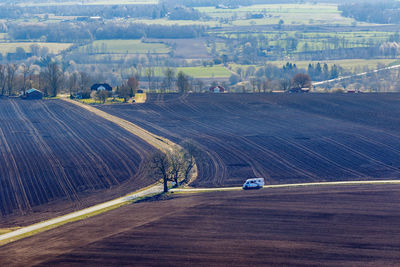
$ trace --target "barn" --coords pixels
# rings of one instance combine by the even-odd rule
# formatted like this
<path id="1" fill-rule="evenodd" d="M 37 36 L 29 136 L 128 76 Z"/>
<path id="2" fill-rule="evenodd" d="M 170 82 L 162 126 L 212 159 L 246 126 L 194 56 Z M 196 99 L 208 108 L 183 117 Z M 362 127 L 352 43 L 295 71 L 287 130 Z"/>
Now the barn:
<path id="1" fill-rule="evenodd" d="M 112 91 L 112 87 L 108 84 L 106 83 L 102 83 L 104 84 L 93 84 L 91 87 L 91 91 L 102 91 L 100 90 Z"/>
<path id="2" fill-rule="evenodd" d="M 27 99 L 42 99 L 43 97 L 43 93 L 40 91 L 36 89 L 32 88 L 28 90 L 27 90 L 25 95 L 24 98 Z"/>
<path id="3" fill-rule="evenodd" d="M 215 93 L 222 93 L 226 92 L 225 88 L 221 86 L 214 86 L 209 88 L 210 92 Z"/>

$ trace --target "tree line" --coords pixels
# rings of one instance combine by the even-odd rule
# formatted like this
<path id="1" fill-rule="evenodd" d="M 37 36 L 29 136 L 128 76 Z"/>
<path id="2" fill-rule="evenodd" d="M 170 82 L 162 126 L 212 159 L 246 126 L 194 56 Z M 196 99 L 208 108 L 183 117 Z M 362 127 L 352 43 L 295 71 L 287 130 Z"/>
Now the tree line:
<path id="1" fill-rule="evenodd" d="M 342 4 L 338 7 L 341 12 L 343 16 L 353 18 L 359 21 L 363 21 L 365 22 L 386 24 L 393 23 L 395 24 L 400 23 L 400 12 L 399 14 L 400 3 L 397 1 L 392 1 L 386 0 L 388 1 L 365 2 L 357 3 L 350 3 Z"/>
<path id="2" fill-rule="evenodd" d="M 9 34 L 13 39 L 20 40 L 27 40 L 36 39 L 49 42 L 79 42 L 97 39 L 139 39 L 144 37 L 153 38 L 193 38 L 201 36 L 205 33 L 206 27 L 199 25 L 151 25 L 139 23 L 132 23 L 124 22 L 111 21 L 107 22 L 66 22 L 43 24 L 19 24 L 14 23 L 9 25 Z"/>
<path id="3" fill-rule="evenodd" d="M 194 9 L 181 4 L 181 5 L 165 3 L 157 4 L 146 4 L 96 5 L 63 5 L 62 3 L 58 5 L 44 5 L 32 6 L 2 5 L 0 12 L 0 19 L 16 19 L 27 18 L 41 14 L 53 14 L 56 16 L 77 16 L 79 20 L 90 17 L 99 16 L 104 19 L 125 18 L 139 18 L 154 19 L 167 18 L 171 15 L 170 19 L 179 20 L 190 19 L 187 17 L 192 16 L 192 19 L 199 19 L 202 15 L 201 13 Z"/>

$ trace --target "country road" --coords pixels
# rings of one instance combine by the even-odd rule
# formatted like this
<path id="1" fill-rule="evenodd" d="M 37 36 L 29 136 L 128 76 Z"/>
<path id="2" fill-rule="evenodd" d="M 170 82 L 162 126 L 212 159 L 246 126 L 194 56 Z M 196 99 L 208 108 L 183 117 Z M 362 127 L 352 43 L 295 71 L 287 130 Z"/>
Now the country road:
<path id="1" fill-rule="evenodd" d="M 124 204 L 141 197 L 148 195 L 160 193 L 164 190 L 161 185 L 154 185 L 144 190 L 133 193 L 123 197 L 119 198 L 100 204 L 78 211 L 59 217 L 52 219 L 39 223 L 25 227 L 19 229 L 2 235 L 0 235 L 0 244 L 5 243 L 9 243 L 4 241 L 12 242 L 14 238 L 17 238 L 26 234 L 33 232 L 38 231 L 42 229 L 53 228 L 52 226 L 61 225 L 67 222 L 89 214 L 103 210 L 117 205 Z"/>
<path id="2" fill-rule="evenodd" d="M 322 81 L 317 82 L 313 82 L 312 85 L 315 86 L 332 83 L 333 82 L 337 82 L 351 78 L 364 76 L 370 74 L 393 69 L 400 68 L 400 65 L 395 65 L 393 66 L 387 67 L 371 71 L 357 74 L 354 75 L 344 76 L 338 78 Z"/>
<path id="3" fill-rule="evenodd" d="M 17 240 L 23 237 L 32 235 L 61 225 L 85 215 L 86 215 L 112 207 L 116 205 L 120 205 L 128 203 L 133 200 L 148 195 L 160 193 L 162 192 L 162 185 L 155 185 L 141 191 L 110 201 L 88 208 L 40 223 L 25 227 L 19 229 L 2 235 L 0 235 L 0 244 L 3 245 Z M 266 189 L 283 188 L 306 186 L 331 186 L 344 185 L 342 186 L 351 185 L 372 185 L 395 184 L 400 184 L 400 180 L 377 180 L 373 181 L 350 181 L 328 182 L 305 183 L 273 185 L 267 185 L 262 188 Z M 180 189 L 171 189 L 170 192 L 175 193 L 197 193 L 215 191 L 230 191 L 241 190 L 241 187 L 226 187 L 224 188 L 200 188 L 192 189 L 194 188 Z"/>

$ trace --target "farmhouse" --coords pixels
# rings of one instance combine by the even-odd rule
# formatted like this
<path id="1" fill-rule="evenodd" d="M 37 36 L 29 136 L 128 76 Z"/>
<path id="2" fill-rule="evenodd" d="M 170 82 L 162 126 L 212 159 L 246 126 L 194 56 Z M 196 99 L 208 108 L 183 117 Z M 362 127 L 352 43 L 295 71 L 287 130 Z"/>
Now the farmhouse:
<path id="1" fill-rule="evenodd" d="M 105 83 L 103 84 L 93 84 L 91 87 L 91 91 L 100 91 L 104 90 L 108 91 L 112 91 L 112 87 L 109 84 Z"/>
<path id="2" fill-rule="evenodd" d="M 221 86 L 214 86 L 209 88 L 210 92 L 215 93 L 222 93 L 226 92 L 225 88 Z"/>
<path id="3" fill-rule="evenodd" d="M 23 96 L 23 98 L 28 99 L 42 99 L 43 97 L 43 93 L 40 91 L 36 89 L 32 88 L 28 90 L 27 89 L 25 96 Z"/>

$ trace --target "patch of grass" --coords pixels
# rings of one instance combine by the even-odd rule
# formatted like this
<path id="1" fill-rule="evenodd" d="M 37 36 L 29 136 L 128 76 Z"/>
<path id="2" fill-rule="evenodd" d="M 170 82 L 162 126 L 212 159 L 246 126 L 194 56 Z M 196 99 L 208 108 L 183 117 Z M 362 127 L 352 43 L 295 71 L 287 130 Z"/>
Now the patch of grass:
<path id="1" fill-rule="evenodd" d="M 176 69 L 176 72 L 182 71 L 183 72 L 187 75 L 191 76 L 195 78 L 227 78 L 231 76 L 231 72 L 228 70 L 223 66 L 214 66 L 210 67 L 181 67 Z"/>
<path id="2" fill-rule="evenodd" d="M 2 246 L 9 243 L 14 242 L 21 239 L 40 233 L 72 222 L 78 221 L 98 215 L 105 212 L 113 210 L 129 203 L 130 202 L 126 202 L 118 204 L 117 204 L 113 206 L 106 208 L 90 213 L 80 216 L 76 217 L 72 219 L 68 220 L 62 222 L 38 229 L 18 236 L 0 241 L 0 246 Z"/>
<path id="3" fill-rule="evenodd" d="M 3 55 L 3 56 L 7 54 L 8 53 L 14 53 L 16 52 L 16 48 L 19 47 L 23 48 L 27 53 L 31 52 L 31 50 L 30 46 L 33 45 L 37 45 L 41 47 L 46 47 L 48 48 L 50 53 L 57 54 L 64 50 L 68 48 L 73 44 L 69 43 L 54 43 L 34 42 L 14 42 L 12 43 L 0 43 L 0 51 Z"/>
<path id="4" fill-rule="evenodd" d="M 160 193 L 156 194 L 139 198 L 138 198 L 132 202 L 134 203 L 150 202 L 159 201 L 163 201 L 173 199 L 172 193 Z"/>
<path id="5" fill-rule="evenodd" d="M 114 98 L 110 97 L 108 98 L 107 98 L 104 104 L 112 104 L 123 103 L 124 101 L 124 99 L 122 98 Z M 103 104 L 102 102 L 93 98 L 88 98 L 90 99 L 76 99 L 79 101 L 86 104 Z"/>

